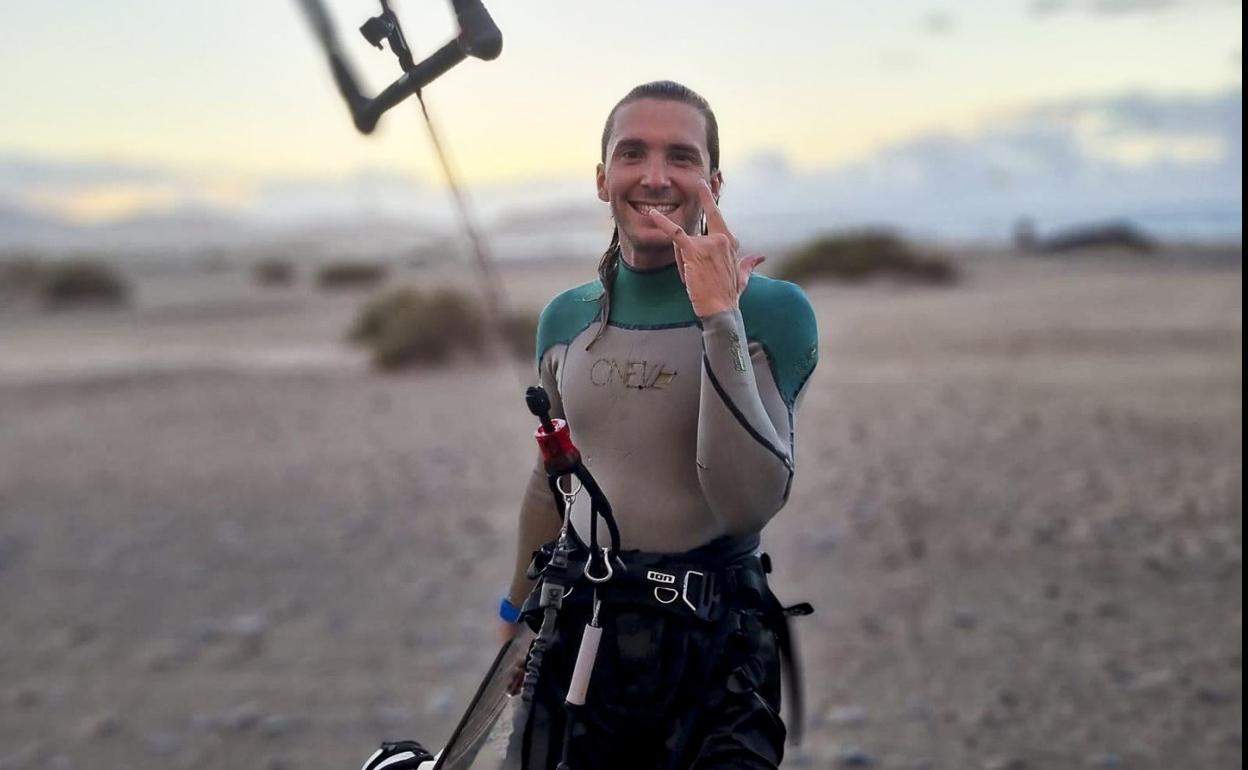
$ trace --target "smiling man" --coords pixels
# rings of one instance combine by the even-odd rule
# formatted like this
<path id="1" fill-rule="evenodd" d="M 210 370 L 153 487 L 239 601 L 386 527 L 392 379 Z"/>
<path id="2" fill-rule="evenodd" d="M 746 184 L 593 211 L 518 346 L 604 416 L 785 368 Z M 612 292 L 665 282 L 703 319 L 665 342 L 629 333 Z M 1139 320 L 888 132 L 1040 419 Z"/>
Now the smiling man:
<path id="1" fill-rule="evenodd" d="M 662 81 L 636 87 L 611 111 L 604 128 L 596 192 L 609 206 L 617 228 L 599 267 L 599 279 L 558 295 L 541 314 L 537 350 L 540 380 L 551 397 L 553 416 L 566 418 L 587 465 L 609 497 L 618 520 L 629 577 L 603 588 L 603 636 L 583 719 L 576 725 L 569 754 L 573 770 L 612 768 L 774 768 L 782 756 L 785 728 L 780 719 L 779 648 L 787 635 L 778 604 L 767 587 L 758 553 L 760 531 L 787 501 L 793 475 L 794 418 L 800 396 L 817 360 L 817 333 L 812 309 L 798 286 L 752 274 L 763 257 L 739 257 L 739 246 L 717 204 L 722 185 L 717 122 L 706 100 L 680 84 Z M 563 702 L 593 591 L 588 584 L 565 600 L 557 642 L 545 656 L 521 751 L 526 770 L 554 770 L 563 750 Z M 511 623 L 534 586 L 525 573 L 533 552 L 558 534 L 559 522 L 540 462 L 522 504 L 516 573 L 501 614 Z M 584 495 L 570 512 L 573 529 L 587 542 L 590 514 Z"/>

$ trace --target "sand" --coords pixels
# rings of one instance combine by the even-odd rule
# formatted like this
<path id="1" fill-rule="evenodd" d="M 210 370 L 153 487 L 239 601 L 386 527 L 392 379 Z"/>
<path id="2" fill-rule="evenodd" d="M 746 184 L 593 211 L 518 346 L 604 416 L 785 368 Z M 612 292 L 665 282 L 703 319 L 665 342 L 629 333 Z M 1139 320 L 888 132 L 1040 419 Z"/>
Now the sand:
<path id="1" fill-rule="evenodd" d="M 365 295 L 258 289 L 245 271 L 137 276 L 137 304 L 128 310 L 49 313 L 9 305 L 0 317 L 0 768 L 355 768 L 383 737 L 442 741 L 495 647 L 494 610 L 510 569 L 516 503 L 531 462 L 531 420 L 511 369 L 482 360 L 390 377 L 371 372 L 363 355 L 339 341 Z M 1057 768 L 1236 768 L 1242 766 L 1242 271 L 1239 260 L 1205 263 L 1111 255 L 1043 261 L 979 251 L 960 258 L 966 278 L 954 288 L 816 285 L 809 292 L 819 314 L 822 359 L 799 414 L 796 480 L 790 504 L 764 532 L 782 599 L 813 601 L 818 612 L 798 625 L 807 666 L 808 742 L 784 766 L 967 770 Z M 517 305 L 537 308 L 555 290 L 590 277 L 593 265 L 538 265 L 505 271 Z M 411 271 L 401 279 L 464 282 L 471 276 L 450 269 Z"/>

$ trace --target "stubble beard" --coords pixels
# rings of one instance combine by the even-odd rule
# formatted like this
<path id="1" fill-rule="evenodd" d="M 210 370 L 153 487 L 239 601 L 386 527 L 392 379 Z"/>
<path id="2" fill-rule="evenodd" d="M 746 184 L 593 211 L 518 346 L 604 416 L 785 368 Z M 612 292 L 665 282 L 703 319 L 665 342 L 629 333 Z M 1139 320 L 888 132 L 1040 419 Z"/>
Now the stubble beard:
<path id="1" fill-rule="evenodd" d="M 653 269 L 663 267 L 675 262 L 675 251 L 674 244 L 664 238 L 657 228 L 653 228 L 657 235 L 653 240 L 639 242 L 633 238 L 626 228 L 619 227 L 620 244 L 623 257 L 630 266 L 639 269 Z M 694 235 L 699 234 L 696 222 L 692 224 L 685 222 L 678 222 L 686 232 Z M 624 203 L 631 213 L 636 213 L 628 203 Z M 617 213 L 616 219 L 617 225 L 621 220 Z"/>

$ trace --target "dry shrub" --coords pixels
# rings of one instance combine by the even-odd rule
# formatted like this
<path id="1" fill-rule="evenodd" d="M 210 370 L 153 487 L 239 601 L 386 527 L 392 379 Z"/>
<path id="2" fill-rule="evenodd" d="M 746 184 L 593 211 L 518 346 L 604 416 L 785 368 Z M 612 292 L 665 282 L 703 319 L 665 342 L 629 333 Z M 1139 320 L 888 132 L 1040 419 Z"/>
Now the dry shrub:
<path id="1" fill-rule="evenodd" d="M 48 262 L 43 265 L 38 287 L 38 294 L 46 305 L 56 308 L 65 308 L 81 306 L 122 306 L 128 301 L 131 289 L 118 269 L 99 260 L 82 258 L 61 262 Z"/>
<path id="2" fill-rule="evenodd" d="M 349 332 L 349 339 L 371 349 L 374 364 L 381 370 L 395 370 L 409 366 L 444 363 L 459 353 L 479 353 L 485 348 L 485 320 L 476 300 L 461 291 L 451 288 L 440 288 L 428 291 L 404 286 L 381 295 L 364 306 Z M 503 324 L 509 348 L 518 355 L 531 356 L 536 332 L 536 316 L 513 314 Z"/>
<path id="3" fill-rule="evenodd" d="M 895 233 L 884 229 L 864 229 L 822 235 L 792 251 L 776 271 L 776 277 L 798 283 L 804 283 L 824 278 L 852 282 L 859 282 L 878 277 L 888 277 L 925 284 L 948 284 L 958 279 L 955 267 L 943 257 L 918 253 L 912 245 Z"/>
<path id="4" fill-rule="evenodd" d="M 502 319 L 502 335 L 510 353 L 522 360 L 533 357 L 539 319 L 536 313 L 514 312 Z"/>
<path id="5" fill-rule="evenodd" d="M 37 258 L 25 255 L 8 255 L 0 259 L 0 293 L 29 293 L 37 290 L 43 281 L 45 273 L 44 266 Z"/>
<path id="6" fill-rule="evenodd" d="M 289 260 L 274 258 L 259 261 L 255 266 L 253 273 L 256 281 L 260 286 L 269 287 L 284 287 L 293 284 L 295 277 L 295 267 Z"/>
<path id="7" fill-rule="evenodd" d="M 385 280 L 388 271 L 385 265 L 378 263 L 356 262 L 339 262 L 327 264 L 321 268 L 317 276 L 317 284 L 324 289 L 353 289 L 373 287 Z"/>

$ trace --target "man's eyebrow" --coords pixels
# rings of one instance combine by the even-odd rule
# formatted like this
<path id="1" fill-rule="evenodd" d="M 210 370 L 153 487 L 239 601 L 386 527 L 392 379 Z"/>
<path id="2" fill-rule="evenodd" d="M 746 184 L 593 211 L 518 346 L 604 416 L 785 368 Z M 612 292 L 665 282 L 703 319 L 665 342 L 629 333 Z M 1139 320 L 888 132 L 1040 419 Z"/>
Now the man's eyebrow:
<path id="1" fill-rule="evenodd" d="M 696 156 L 701 157 L 702 151 L 699 146 L 691 144 L 679 143 L 668 145 L 668 151 L 683 152 L 688 153 Z"/>
<path id="2" fill-rule="evenodd" d="M 638 139 L 631 139 L 625 138 L 617 141 L 615 145 L 615 151 L 617 152 L 623 149 L 644 149 L 645 143 Z"/>

